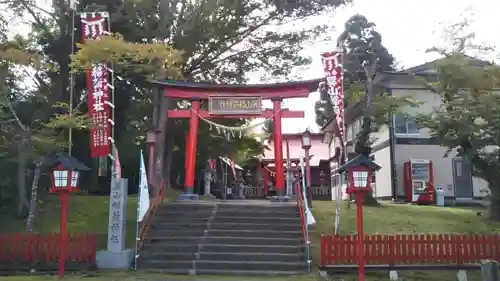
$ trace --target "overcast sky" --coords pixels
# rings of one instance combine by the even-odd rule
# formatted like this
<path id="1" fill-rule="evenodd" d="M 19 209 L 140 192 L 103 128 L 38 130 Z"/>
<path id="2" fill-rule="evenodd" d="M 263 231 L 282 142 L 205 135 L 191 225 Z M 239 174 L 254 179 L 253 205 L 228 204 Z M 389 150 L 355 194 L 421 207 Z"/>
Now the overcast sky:
<path id="1" fill-rule="evenodd" d="M 377 30 L 382 34 L 384 46 L 393 54 L 401 67 L 409 67 L 419 65 L 435 59 L 436 55 L 426 54 L 425 50 L 430 47 L 443 44 L 441 22 L 458 22 L 465 12 L 469 10 L 466 14 L 472 14 L 473 23 L 471 28 L 477 35 L 478 41 L 487 43 L 496 46 L 500 46 L 500 34 L 497 30 L 500 26 L 500 18 L 498 14 L 500 10 L 500 0 L 422 0 L 418 1 L 400 0 L 355 0 L 353 5 L 339 9 L 326 20 L 333 21 L 337 31 L 331 37 L 336 38 L 343 29 L 343 25 L 348 18 L 357 13 L 362 14 L 377 25 Z M 288 119 L 283 122 L 283 130 L 287 133 L 301 132 L 308 127 L 314 130 L 318 129 L 315 123 L 314 104 L 319 98 L 319 93 L 312 93 L 308 100 L 300 99 L 288 100 L 286 104 L 288 108 L 295 110 L 304 110 L 306 114 L 306 119 Z M 313 58 L 313 64 L 303 75 L 303 80 L 322 77 L 323 75 L 319 52 L 334 50 L 335 42 L 318 42 L 307 49 L 307 54 Z"/>

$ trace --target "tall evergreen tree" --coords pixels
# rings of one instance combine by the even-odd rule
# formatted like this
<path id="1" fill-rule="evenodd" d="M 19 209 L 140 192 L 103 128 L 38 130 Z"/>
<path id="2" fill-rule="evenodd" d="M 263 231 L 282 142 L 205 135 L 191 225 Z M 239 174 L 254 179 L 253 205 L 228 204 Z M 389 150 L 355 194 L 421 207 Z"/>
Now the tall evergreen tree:
<path id="1" fill-rule="evenodd" d="M 376 72 L 395 70 L 395 59 L 382 44 L 382 35 L 376 31 L 374 23 L 369 21 L 365 16 L 356 14 L 347 21 L 344 26 L 344 30 L 337 40 L 337 45 L 343 54 L 345 106 L 355 98 L 354 95 L 364 90 L 367 79 L 367 75 L 365 69 L 366 65 L 370 67 L 374 66 L 373 76 Z M 316 122 L 319 126 L 323 126 L 333 115 L 332 105 L 326 95 L 322 95 L 322 99 L 316 102 L 315 106 L 316 118 Z M 384 111 L 379 114 L 384 114 Z"/>

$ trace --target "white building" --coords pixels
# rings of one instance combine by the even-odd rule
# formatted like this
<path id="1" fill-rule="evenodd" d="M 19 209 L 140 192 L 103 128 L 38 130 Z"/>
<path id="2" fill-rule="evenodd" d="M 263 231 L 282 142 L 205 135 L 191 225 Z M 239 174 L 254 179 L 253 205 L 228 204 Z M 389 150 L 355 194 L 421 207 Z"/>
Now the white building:
<path id="1" fill-rule="evenodd" d="M 411 159 L 415 162 L 432 162 L 431 173 L 433 178 L 431 184 L 436 189 L 442 189 L 445 194 L 445 200 L 456 200 L 456 202 L 470 202 L 483 197 L 489 193 L 486 181 L 472 176 L 470 166 L 459 157 L 452 153 L 447 157 L 444 156 L 447 149 L 440 146 L 438 140 L 431 137 L 427 129 L 419 127 L 411 116 L 417 113 L 430 112 L 433 108 L 440 105 L 440 97 L 427 89 L 419 79 L 425 79 L 431 82 L 435 77 L 433 71 L 427 68 L 432 64 L 427 64 L 410 69 L 419 77 L 413 77 L 404 72 L 380 73 L 375 79 L 376 86 L 397 97 L 407 97 L 419 102 L 418 106 L 409 107 L 403 111 L 408 114 L 398 114 L 388 117 L 391 119 L 390 126 L 384 126 L 377 132 L 371 134 L 373 142 L 371 159 L 383 168 L 376 172 L 373 178 L 375 184 L 372 187 L 374 191 L 374 197 L 381 199 L 391 199 L 395 201 L 406 201 L 408 193 L 411 193 L 412 183 L 405 183 L 404 168 L 404 163 Z M 334 122 L 330 122 L 322 128 L 326 133 L 325 141 L 329 143 L 331 160 L 332 178 L 332 189 L 342 185 L 345 192 L 345 179 L 341 179 L 334 173 L 337 166 L 335 151 L 340 145 L 339 139 L 335 136 L 335 127 Z M 360 131 L 362 122 L 361 104 L 352 104 L 345 109 L 346 136 L 347 144 L 352 144 L 355 137 Z M 415 168 L 406 171 L 419 172 Z"/>

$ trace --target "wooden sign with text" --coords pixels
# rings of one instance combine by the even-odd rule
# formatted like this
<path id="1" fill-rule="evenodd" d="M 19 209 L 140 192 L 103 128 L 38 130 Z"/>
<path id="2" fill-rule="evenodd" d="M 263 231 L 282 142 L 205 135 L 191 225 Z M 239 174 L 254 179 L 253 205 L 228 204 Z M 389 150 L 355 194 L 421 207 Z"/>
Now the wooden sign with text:
<path id="1" fill-rule="evenodd" d="M 258 115 L 262 114 L 262 100 L 260 96 L 246 96 L 242 97 L 228 96 L 209 96 L 209 110 L 210 114 L 219 115 L 238 115 L 243 114 L 254 115 Z"/>

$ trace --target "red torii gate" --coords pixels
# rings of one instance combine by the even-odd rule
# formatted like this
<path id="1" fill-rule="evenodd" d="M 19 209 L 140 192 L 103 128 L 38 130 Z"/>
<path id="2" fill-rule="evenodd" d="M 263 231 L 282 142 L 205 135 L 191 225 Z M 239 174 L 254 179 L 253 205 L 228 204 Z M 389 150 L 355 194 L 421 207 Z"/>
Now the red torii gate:
<path id="1" fill-rule="evenodd" d="M 281 118 L 304 118 L 304 112 L 285 110 L 281 108 L 281 102 L 286 98 L 307 98 L 310 92 L 315 91 L 324 78 L 305 81 L 273 84 L 239 85 L 190 83 L 173 81 L 155 81 L 162 89 L 165 97 L 189 100 L 191 104 L 191 109 L 173 110 L 168 110 L 167 118 L 190 118 L 189 129 L 186 144 L 186 172 L 184 188 L 185 194 L 179 199 L 196 199 L 197 195 L 193 196 L 194 186 L 196 150 L 199 118 L 272 118 L 274 123 L 274 147 L 276 174 L 276 186 L 278 198 L 285 196 L 285 188 L 282 141 L 283 141 Z M 155 152 L 154 141 L 149 141 L 149 178 L 154 178 L 154 173 L 152 169 L 158 159 Z M 270 99 L 273 103 L 273 110 L 262 110 L 261 100 Z M 209 101 L 210 111 L 200 109 L 200 103 L 203 99 Z M 163 105 L 159 110 L 163 112 L 166 108 Z"/>

